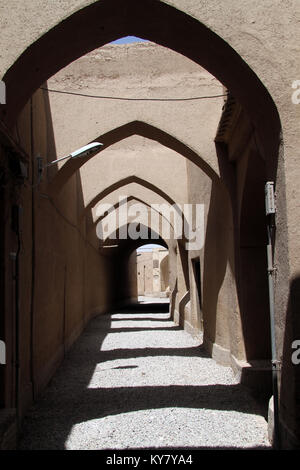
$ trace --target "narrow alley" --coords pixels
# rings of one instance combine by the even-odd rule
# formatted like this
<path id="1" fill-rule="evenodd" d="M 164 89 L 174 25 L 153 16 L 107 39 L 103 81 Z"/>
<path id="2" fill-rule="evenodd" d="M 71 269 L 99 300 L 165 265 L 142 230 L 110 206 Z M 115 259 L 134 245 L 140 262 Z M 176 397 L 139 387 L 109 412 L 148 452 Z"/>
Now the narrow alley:
<path id="1" fill-rule="evenodd" d="M 0 450 L 107 450 L 102 454 L 145 449 L 210 449 L 300 449 L 300 167 L 299 123 L 300 100 L 299 35 L 300 1 L 192 0 L 0 0 Z"/>
<path id="2" fill-rule="evenodd" d="M 231 368 L 219 365 L 202 350 L 200 337 L 194 338 L 170 320 L 168 299 L 145 299 L 137 305 L 108 314 L 100 315 L 91 320 L 81 336 L 67 354 L 63 363 L 42 395 L 30 410 L 23 423 L 19 449 L 37 450 L 42 449 L 61 449 L 76 450 L 168 448 L 185 449 L 235 448 L 270 449 L 267 433 L 267 422 L 261 407 L 244 387 L 236 381 Z"/>

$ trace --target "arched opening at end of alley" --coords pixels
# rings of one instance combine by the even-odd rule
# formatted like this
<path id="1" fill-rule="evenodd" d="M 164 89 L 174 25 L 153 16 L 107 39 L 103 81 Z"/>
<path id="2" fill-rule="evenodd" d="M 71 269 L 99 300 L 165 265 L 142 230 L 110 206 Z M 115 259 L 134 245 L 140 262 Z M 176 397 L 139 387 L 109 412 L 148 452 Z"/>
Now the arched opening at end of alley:
<path id="1" fill-rule="evenodd" d="M 111 449 L 263 449 L 296 448 L 300 446 L 298 349 L 300 345 L 299 310 L 299 241 L 295 235 L 300 222 L 297 175 L 299 147 L 295 142 L 297 106 L 286 90 L 296 49 L 297 21 L 292 6 L 279 3 L 270 9 L 267 2 L 254 6 L 247 0 L 241 6 L 230 0 L 222 7 L 215 1 L 196 7 L 185 1 L 137 0 L 67 1 L 64 6 L 33 0 L 26 7 L 20 4 L 14 21 L 4 2 L 0 2 L 3 49 L 0 64 L 3 87 L 0 91 L 0 299 L 0 449 L 98 450 Z"/>

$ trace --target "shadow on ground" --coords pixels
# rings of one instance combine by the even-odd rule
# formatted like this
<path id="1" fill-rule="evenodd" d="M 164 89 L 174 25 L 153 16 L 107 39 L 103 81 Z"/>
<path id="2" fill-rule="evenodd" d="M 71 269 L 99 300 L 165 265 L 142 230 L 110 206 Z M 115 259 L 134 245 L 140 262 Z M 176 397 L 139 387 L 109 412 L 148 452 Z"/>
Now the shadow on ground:
<path id="1" fill-rule="evenodd" d="M 136 358 L 150 356 L 178 356 L 210 358 L 201 346 L 182 348 L 135 348 L 107 350 L 102 351 L 101 346 L 107 334 L 116 331 L 131 331 L 131 329 L 111 329 L 111 315 L 117 313 L 128 313 L 133 314 L 132 321 L 137 320 L 137 313 L 143 314 L 148 313 L 152 316 L 142 319 L 149 321 L 149 319 L 166 322 L 168 318 L 158 318 L 155 314 L 168 313 L 169 304 L 140 304 L 111 313 L 94 317 L 81 336 L 68 353 L 63 363 L 44 392 L 29 412 L 23 423 L 19 449 L 64 449 L 67 438 L 73 426 L 86 421 L 139 410 L 179 407 L 216 410 L 234 410 L 245 413 L 263 414 L 261 406 L 252 400 L 244 399 L 247 392 L 243 386 L 238 384 L 228 385 L 209 385 L 197 386 L 193 385 L 147 386 L 136 386 L 108 388 L 87 388 L 97 365 L 117 359 Z M 134 364 L 111 368 L 119 369 L 135 368 Z M 179 329 L 175 325 L 164 329 L 170 331 Z M 134 330 L 143 331 L 142 327 Z M 131 320 L 127 316 L 126 321 Z M 114 322 L 118 319 L 113 318 Z"/>

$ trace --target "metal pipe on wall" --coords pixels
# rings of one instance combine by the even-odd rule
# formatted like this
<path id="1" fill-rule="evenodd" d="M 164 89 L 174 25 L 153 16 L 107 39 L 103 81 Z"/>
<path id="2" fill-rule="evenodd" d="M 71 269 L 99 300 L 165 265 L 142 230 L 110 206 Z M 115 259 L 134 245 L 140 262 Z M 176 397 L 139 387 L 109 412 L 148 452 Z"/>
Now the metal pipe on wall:
<path id="1" fill-rule="evenodd" d="M 275 271 L 273 260 L 273 243 L 275 232 L 275 216 L 276 210 L 275 205 L 274 186 L 274 182 L 267 182 L 265 186 L 265 202 L 267 222 L 267 236 L 268 240 L 267 245 L 267 265 L 268 279 L 269 301 L 270 328 L 271 340 L 271 353 L 272 375 L 273 400 L 274 410 L 274 439 L 273 446 L 278 449 L 280 446 L 280 433 L 279 410 L 278 379 L 278 372 L 279 362 L 277 358 L 275 322 L 274 284 L 274 275 Z"/>

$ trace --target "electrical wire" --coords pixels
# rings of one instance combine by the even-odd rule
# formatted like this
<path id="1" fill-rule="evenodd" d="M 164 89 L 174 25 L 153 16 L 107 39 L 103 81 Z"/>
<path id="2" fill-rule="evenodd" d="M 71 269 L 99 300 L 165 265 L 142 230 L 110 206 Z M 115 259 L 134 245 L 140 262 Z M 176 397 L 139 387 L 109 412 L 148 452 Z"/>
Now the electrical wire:
<path id="1" fill-rule="evenodd" d="M 200 96 L 185 98 L 134 98 L 118 97 L 112 96 L 94 95 L 82 93 L 67 91 L 51 89 L 43 87 L 40 87 L 41 90 L 47 91 L 53 93 L 64 94 L 84 97 L 98 99 L 118 100 L 123 101 L 148 101 L 169 102 L 188 101 L 217 98 L 222 97 L 226 97 L 227 94 Z"/>

